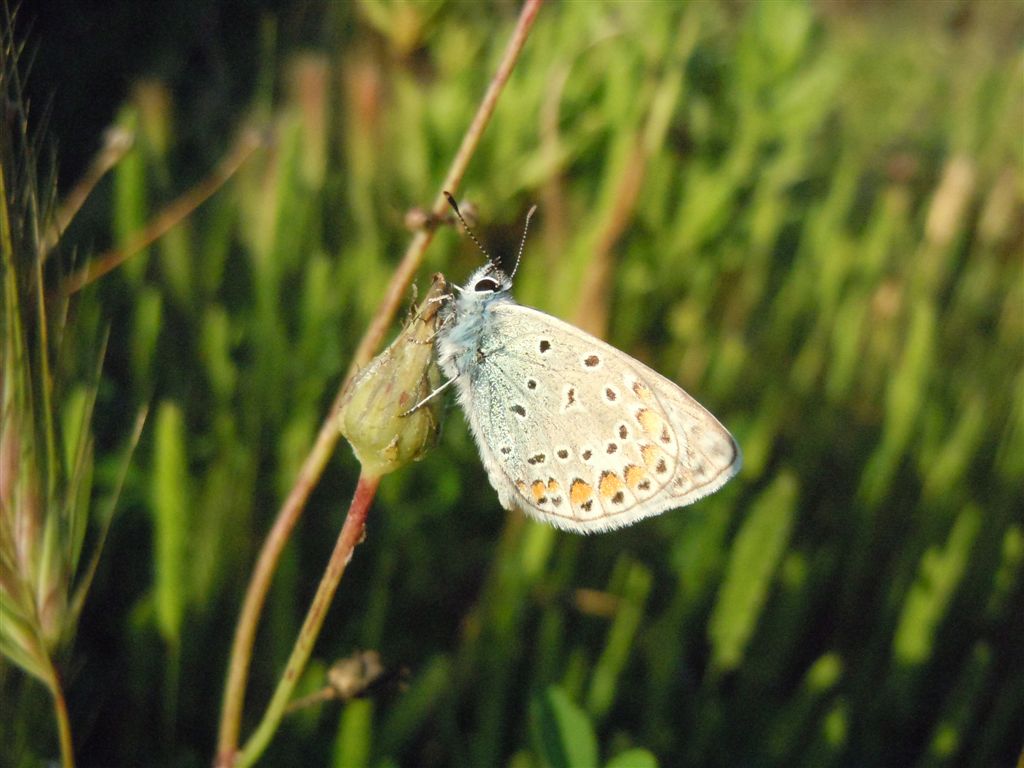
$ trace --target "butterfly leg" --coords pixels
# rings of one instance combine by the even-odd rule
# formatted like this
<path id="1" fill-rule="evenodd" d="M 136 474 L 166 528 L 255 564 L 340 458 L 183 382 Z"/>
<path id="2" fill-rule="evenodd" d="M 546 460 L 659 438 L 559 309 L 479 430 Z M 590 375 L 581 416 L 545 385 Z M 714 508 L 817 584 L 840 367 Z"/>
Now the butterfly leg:
<path id="1" fill-rule="evenodd" d="M 441 385 L 430 393 L 424 398 L 409 409 L 400 415 L 404 417 L 410 415 L 423 406 L 428 402 L 448 388 L 458 377 L 454 377 L 447 380 Z"/>

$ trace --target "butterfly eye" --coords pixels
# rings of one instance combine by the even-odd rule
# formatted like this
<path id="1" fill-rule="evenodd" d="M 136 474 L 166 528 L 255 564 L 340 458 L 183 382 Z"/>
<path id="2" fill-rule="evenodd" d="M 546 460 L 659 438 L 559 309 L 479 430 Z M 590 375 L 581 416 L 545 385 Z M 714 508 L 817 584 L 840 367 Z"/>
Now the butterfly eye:
<path id="1" fill-rule="evenodd" d="M 500 287 L 499 283 L 495 280 L 491 278 L 482 278 L 474 285 L 473 290 L 478 293 L 487 292 L 497 292 Z"/>

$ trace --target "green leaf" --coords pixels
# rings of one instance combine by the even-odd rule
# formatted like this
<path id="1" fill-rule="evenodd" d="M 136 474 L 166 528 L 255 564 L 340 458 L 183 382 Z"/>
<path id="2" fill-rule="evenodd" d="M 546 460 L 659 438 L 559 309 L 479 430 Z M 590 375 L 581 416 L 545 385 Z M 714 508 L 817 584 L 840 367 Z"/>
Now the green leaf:
<path id="1" fill-rule="evenodd" d="M 797 481 L 791 473 L 783 473 L 761 495 L 739 532 L 731 551 L 726 573 L 709 624 L 708 632 L 712 647 L 712 664 L 718 671 L 732 670 L 741 663 L 746 647 L 766 603 L 771 582 L 786 550 L 795 513 L 798 494 Z"/>
<path id="2" fill-rule="evenodd" d="M 172 647 L 179 643 L 185 602 L 185 536 L 189 526 L 184 418 L 180 409 L 175 403 L 162 402 L 156 418 L 152 500 L 154 513 L 155 559 L 155 600 L 157 623 L 162 636 Z"/>
<path id="3" fill-rule="evenodd" d="M 643 617 L 644 608 L 652 583 L 652 574 L 645 565 L 635 562 L 622 561 L 625 566 L 625 577 L 621 592 L 619 605 L 609 630 L 606 642 L 593 672 L 587 702 L 588 711 L 599 719 L 608 713 L 615 700 L 618 682 L 629 659 L 637 632 Z"/>
<path id="4" fill-rule="evenodd" d="M 559 686 L 550 686 L 543 694 L 534 698 L 530 706 L 531 734 L 541 763 L 550 768 L 585 768 L 598 765 L 598 745 L 592 725 L 583 710 L 571 701 L 566 693 Z"/>
<path id="5" fill-rule="evenodd" d="M 633 748 L 620 753 L 607 762 L 606 768 L 658 768 L 659 764 L 655 755 L 646 749 L 640 748 Z"/>
<path id="6" fill-rule="evenodd" d="M 369 764 L 373 727 L 374 702 L 368 699 L 355 699 L 346 703 L 342 711 L 335 744 L 333 764 L 339 768 L 361 768 Z"/>
<path id="7" fill-rule="evenodd" d="M 970 559 L 970 554 L 981 525 L 983 516 L 980 509 L 972 505 L 964 509 L 957 518 L 944 549 L 930 548 L 924 554 L 920 562 L 918 575 L 905 600 L 900 621 L 893 640 L 893 654 L 901 664 L 914 665 L 924 663 L 930 658 L 938 627 L 962 578 Z"/>

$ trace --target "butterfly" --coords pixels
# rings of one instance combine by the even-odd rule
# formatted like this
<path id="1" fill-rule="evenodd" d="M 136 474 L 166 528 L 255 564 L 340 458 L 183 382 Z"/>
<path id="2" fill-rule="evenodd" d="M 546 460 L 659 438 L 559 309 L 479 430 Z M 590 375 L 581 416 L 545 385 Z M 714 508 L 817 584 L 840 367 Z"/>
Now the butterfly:
<path id="1" fill-rule="evenodd" d="M 511 295 L 512 280 L 523 251 L 530 210 L 514 269 L 508 274 L 488 255 L 463 220 L 466 230 L 489 260 L 471 275 L 465 287 L 456 287 L 439 308 L 435 345 L 437 363 L 454 386 L 491 484 L 505 509 L 518 508 L 537 519 L 561 529 L 585 534 L 622 527 L 695 501 L 721 488 L 741 467 L 741 452 L 735 440 L 713 415 L 676 384 L 620 350 L 551 315 L 517 303 Z M 456 214 L 460 212 L 453 198 L 445 193 Z"/>

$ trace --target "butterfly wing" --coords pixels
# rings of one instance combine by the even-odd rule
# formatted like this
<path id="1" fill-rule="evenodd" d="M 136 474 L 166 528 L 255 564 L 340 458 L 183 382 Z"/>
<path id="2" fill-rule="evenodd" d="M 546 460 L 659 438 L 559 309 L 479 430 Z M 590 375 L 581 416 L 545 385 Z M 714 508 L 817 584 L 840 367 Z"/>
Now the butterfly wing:
<path id="1" fill-rule="evenodd" d="M 741 466 L 740 450 L 729 433 L 707 410 L 674 383 L 624 353 L 574 327 L 540 311 L 509 302 L 492 306 L 476 363 L 459 384 L 464 407 L 490 479 L 506 509 L 516 505 L 538 519 L 569 531 L 592 532 L 629 525 L 639 520 L 690 503 L 720 488 Z"/>

